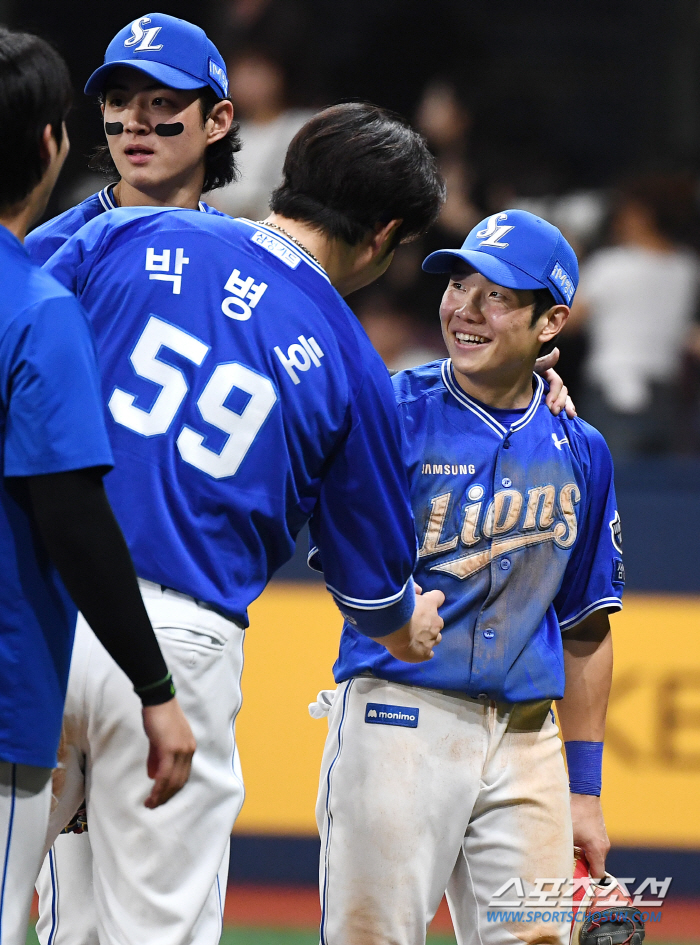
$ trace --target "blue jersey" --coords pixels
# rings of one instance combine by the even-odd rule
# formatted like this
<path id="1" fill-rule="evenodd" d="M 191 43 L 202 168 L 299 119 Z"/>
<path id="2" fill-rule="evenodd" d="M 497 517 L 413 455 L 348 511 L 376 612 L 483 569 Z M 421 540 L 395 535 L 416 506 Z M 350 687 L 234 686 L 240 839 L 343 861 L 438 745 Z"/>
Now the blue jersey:
<path id="1" fill-rule="evenodd" d="M 106 211 L 117 208 L 113 193 L 114 184 L 110 184 L 97 193 L 92 195 L 74 207 L 35 228 L 25 239 L 25 246 L 32 260 L 39 265 L 43 265 L 63 244 L 71 236 L 85 224 Z M 223 216 L 221 212 L 200 201 L 198 210 L 208 213 Z"/>
<path id="2" fill-rule="evenodd" d="M 88 312 L 95 333 L 116 468 L 106 479 L 106 489 L 141 577 L 184 592 L 245 623 L 247 606 L 259 595 L 275 570 L 292 556 L 298 531 L 310 518 L 310 530 L 323 553 L 327 585 L 341 607 L 363 632 L 377 637 L 400 627 L 412 614 L 416 542 L 391 379 L 359 323 L 313 259 L 274 230 L 250 222 L 186 210 L 116 209 L 89 222 L 54 255 L 46 267 L 79 296 Z"/>
<path id="3" fill-rule="evenodd" d="M 111 466 L 112 458 L 105 428 L 103 404 L 93 342 L 85 314 L 69 292 L 31 262 L 20 242 L 4 227 L 0 226 L 0 268 L 3 274 L 3 290 L 0 301 L 0 565 L 0 761 L 44 767 L 55 767 L 76 615 L 76 611 L 38 537 L 30 510 L 26 485 L 21 478 L 97 466 Z"/>
<path id="4" fill-rule="evenodd" d="M 378 644 L 361 636 L 346 622 L 335 672 L 337 682 L 368 671 L 381 678 L 511 702 L 562 697 L 564 690 L 562 634 L 598 609 L 619 610 L 624 580 L 619 522 L 614 491 L 612 460 L 601 434 L 581 420 L 552 416 L 544 401 L 544 383 L 538 378 L 530 407 L 507 418 L 473 400 L 457 384 L 451 362 L 447 359 L 396 375 L 394 382 L 405 441 L 406 460 L 420 546 L 416 582 L 425 590 L 440 589 L 445 593 L 443 638 L 430 662 L 412 665 L 397 661 Z"/>

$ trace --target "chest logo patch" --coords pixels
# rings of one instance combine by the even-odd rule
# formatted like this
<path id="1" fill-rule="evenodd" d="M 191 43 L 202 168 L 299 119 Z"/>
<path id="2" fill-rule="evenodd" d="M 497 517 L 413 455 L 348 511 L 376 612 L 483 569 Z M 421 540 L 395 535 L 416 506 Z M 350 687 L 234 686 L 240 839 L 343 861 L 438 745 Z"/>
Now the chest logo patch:
<path id="1" fill-rule="evenodd" d="M 417 728 L 419 716 L 419 709 L 402 706 L 397 706 L 385 704 L 367 703 L 365 715 L 365 723 L 400 726 L 404 727 Z"/>

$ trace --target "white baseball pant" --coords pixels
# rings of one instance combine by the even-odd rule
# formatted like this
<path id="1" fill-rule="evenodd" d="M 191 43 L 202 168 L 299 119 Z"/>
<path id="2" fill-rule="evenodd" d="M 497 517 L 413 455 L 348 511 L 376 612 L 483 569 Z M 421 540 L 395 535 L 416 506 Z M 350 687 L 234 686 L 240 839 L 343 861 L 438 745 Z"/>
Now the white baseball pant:
<path id="1" fill-rule="evenodd" d="M 321 945 L 424 945 L 428 927 L 445 892 L 459 945 L 515 945 L 522 942 L 566 945 L 569 926 L 564 913 L 535 907 L 541 918 L 504 919 L 488 906 L 495 893 L 512 879 L 521 878 L 526 898 L 535 890 L 538 878 L 571 879 L 573 864 L 573 844 L 568 786 L 557 727 L 548 702 L 509 704 L 475 700 L 463 695 L 397 684 L 370 677 L 357 677 L 340 685 L 334 695 L 323 692 L 309 710 L 317 717 L 330 705 L 328 737 L 323 757 L 317 809 L 321 846 L 320 881 L 322 913 Z M 388 708 L 388 725 L 367 703 L 403 708 L 403 718 L 418 714 L 417 728 L 391 722 L 397 711 Z"/>
<path id="2" fill-rule="evenodd" d="M 141 704 L 125 674 L 114 663 L 85 622 L 79 616 L 69 679 L 59 774 L 54 779 L 55 808 L 52 813 L 46 843 L 54 848 L 45 860 L 37 886 L 40 896 L 40 918 L 37 929 L 42 945 L 132 945 L 142 941 L 154 945 L 216 945 L 221 933 L 231 830 L 243 802 L 244 790 L 234 735 L 234 723 L 241 704 L 240 680 L 243 663 L 244 629 L 186 595 L 140 580 L 144 601 L 177 689 L 178 698 L 197 741 L 190 779 L 183 789 L 163 806 L 151 811 L 143 806 L 152 785 L 146 774 L 148 743 L 142 727 Z M 84 795 L 87 801 L 88 833 L 56 835 L 74 814 Z M 92 907 L 87 906 L 90 874 L 92 879 Z M 94 918 L 87 922 L 90 907 Z"/>
<path id="3" fill-rule="evenodd" d="M 5 945 L 25 945 L 34 885 L 42 860 L 51 799 L 51 769 L 0 761 L 0 944 Z"/>

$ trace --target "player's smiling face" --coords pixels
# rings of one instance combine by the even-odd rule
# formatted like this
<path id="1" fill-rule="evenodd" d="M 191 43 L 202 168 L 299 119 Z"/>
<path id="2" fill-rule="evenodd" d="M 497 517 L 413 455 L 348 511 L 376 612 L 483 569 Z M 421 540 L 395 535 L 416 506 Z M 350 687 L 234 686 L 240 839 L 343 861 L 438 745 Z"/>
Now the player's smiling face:
<path id="1" fill-rule="evenodd" d="M 195 173 L 204 176 L 204 156 L 209 140 L 199 101 L 199 90 L 179 90 L 160 85 L 150 76 L 131 68 L 118 68 L 110 73 L 104 96 L 104 122 L 121 122 L 124 130 L 120 134 L 108 135 L 108 143 L 113 160 L 122 179 L 135 188 L 156 196 L 159 188 L 171 189 L 190 180 Z M 182 133 L 172 137 L 163 137 L 156 134 L 155 128 L 157 124 L 180 122 L 184 127 Z"/>
<path id="2" fill-rule="evenodd" d="M 532 325 L 534 296 L 532 291 L 511 289 L 494 283 L 465 264 L 463 268 L 453 272 L 441 303 L 440 314 L 443 337 L 459 383 L 468 393 L 495 406 L 526 406 L 531 396 L 531 372 L 542 344 L 557 335 L 568 314 L 566 306 L 558 305 L 549 310 L 556 315 L 553 323 L 547 312 Z M 500 392 L 512 390 L 517 403 L 500 403 Z"/>

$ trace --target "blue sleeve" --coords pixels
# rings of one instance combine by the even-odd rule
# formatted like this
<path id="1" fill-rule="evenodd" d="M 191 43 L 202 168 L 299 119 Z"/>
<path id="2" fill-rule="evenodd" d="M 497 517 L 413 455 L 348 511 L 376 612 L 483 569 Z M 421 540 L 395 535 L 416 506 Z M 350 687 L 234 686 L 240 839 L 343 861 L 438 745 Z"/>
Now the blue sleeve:
<path id="1" fill-rule="evenodd" d="M 113 463 L 105 422 L 100 380 L 92 336 L 85 314 L 76 299 L 67 296 L 47 299 L 27 310 L 15 320 L 0 343 L 0 362 L 3 366 L 2 396 L 5 401 L 6 419 L 3 474 L 8 477 L 49 474 L 96 466 L 111 467 Z"/>
<path id="2" fill-rule="evenodd" d="M 83 226 L 67 239 L 45 263 L 42 268 L 47 271 L 72 293 L 79 297 L 83 289 L 91 268 L 100 249 L 111 221 L 108 214 L 102 214 Z"/>
<path id="3" fill-rule="evenodd" d="M 383 636 L 397 630 L 411 618 L 415 602 L 415 593 L 411 576 L 415 565 L 417 548 L 407 475 L 403 461 L 400 431 L 393 390 L 387 372 L 366 370 L 361 388 L 351 406 L 352 413 L 350 430 L 335 455 L 324 478 L 318 502 L 310 522 L 311 541 L 314 546 L 310 555 L 310 566 L 323 570 L 327 586 L 346 620 L 364 634 L 371 637 Z"/>
<path id="4" fill-rule="evenodd" d="M 584 461 L 584 477 L 586 481 L 586 501 L 578 516 L 579 532 L 558 595 L 553 602 L 562 632 L 571 629 L 595 611 L 601 609 L 612 611 L 621 609 L 624 580 L 620 523 L 614 488 L 612 459 L 606 443 L 598 431 L 586 425 L 589 454 Z"/>
<path id="5" fill-rule="evenodd" d="M 31 259 L 36 265 L 43 266 L 68 238 L 70 234 L 57 231 L 55 227 L 48 227 L 54 222 L 49 220 L 49 224 L 45 224 L 28 234 L 24 241 L 25 248 L 29 254 Z"/>

